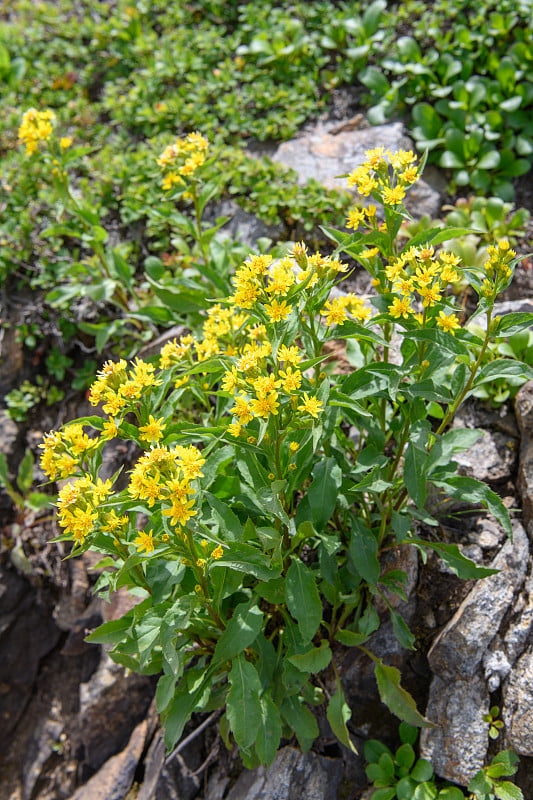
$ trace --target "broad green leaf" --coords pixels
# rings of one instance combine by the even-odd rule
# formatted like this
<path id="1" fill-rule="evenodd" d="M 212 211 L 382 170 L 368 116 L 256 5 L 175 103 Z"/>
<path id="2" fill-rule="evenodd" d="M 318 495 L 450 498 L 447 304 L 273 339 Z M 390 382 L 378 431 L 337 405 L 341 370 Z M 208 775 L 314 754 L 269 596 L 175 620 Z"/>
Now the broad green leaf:
<path id="1" fill-rule="evenodd" d="M 474 562 L 464 556 L 456 544 L 448 544 L 437 542 L 433 542 L 417 539 L 408 540 L 422 549 L 427 548 L 433 549 L 458 577 L 463 580 L 474 579 L 480 579 L 498 573 L 498 570 L 479 566 Z"/>
<path id="2" fill-rule="evenodd" d="M 497 782 L 494 786 L 495 793 L 498 800 L 523 800 L 523 794 L 520 788 L 511 782 L 507 781 Z"/>
<path id="3" fill-rule="evenodd" d="M 212 674 L 210 670 L 194 669 L 188 671 L 178 686 L 173 698 L 164 715 L 164 733 L 167 750 L 171 750 L 181 737 L 184 728 L 193 713 L 199 705 L 204 706 L 208 698 L 208 691 Z"/>
<path id="4" fill-rule="evenodd" d="M 400 685 L 401 674 L 397 668 L 383 664 L 381 660 L 377 660 L 375 664 L 375 675 L 381 700 L 389 709 L 394 714 L 401 719 L 417 727 L 425 727 L 432 728 L 436 726 L 429 721 L 418 712 L 415 702 L 411 695 Z"/>
<path id="5" fill-rule="evenodd" d="M 131 616 L 128 614 L 117 620 L 112 620 L 101 625 L 92 633 L 85 638 L 85 641 L 98 644 L 110 644 L 115 645 L 123 641 L 126 637 L 126 633 L 131 629 L 133 621 Z"/>
<path id="6" fill-rule="evenodd" d="M 163 675 L 158 682 L 156 692 L 156 708 L 159 713 L 163 712 L 168 706 L 173 698 L 176 680 L 175 675 L 171 674 L 169 675 Z"/>
<path id="7" fill-rule="evenodd" d="M 250 607 L 250 603 L 246 602 L 237 606 L 232 617 L 217 643 L 213 656 L 213 662 L 221 662 L 231 660 L 241 653 L 254 642 L 261 629 L 263 621 L 263 613 L 255 604 Z"/>
<path id="8" fill-rule="evenodd" d="M 457 787 L 446 787 L 440 790 L 437 796 L 438 800 L 464 800 L 464 793 Z M 415 796 L 414 800 L 418 800 L 415 792 Z"/>
<path id="9" fill-rule="evenodd" d="M 411 442 L 408 446 L 405 456 L 403 474 L 406 487 L 410 496 L 418 508 L 423 508 L 426 498 L 426 471 L 428 456 L 427 451 L 419 448 Z"/>
<path id="10" fill-rule="evenodd" d="M 342 685 L 337 677 L 336 686 L 336 692 L 331 698 L 327 708 L 327 719 L 335 735 L 343 745 L 350 749 L 355 753 L 358 753 L 350 738 L 346 723 L 351 717 L 351 711 L 345 700 Z"/>
<path id="11" fill-rule="evenodd" d="M 26 499 L 26 503 L 28 507 L 35 511 L 38 511 L 50 505 L 55 501 L 53 496 L 38 492 L 31 492 Z"/>
<path id="12" fill-rule="evenodd" d="M 419 758 L 416 762 L 414 767 L 412 771 L 411 770 L 411 775 L 417 782 L 421 783 L 430 780 L 433 776 L 433 769 L 431 763 L 427 760 L 423 758 Z"/>
<path id="13" fill-rule="evenodd" d="M 303 672 L 314 673 L 318 673 L 327 667 L 331 660 L 332 653 L 327 641 L 322 640 L 319 647 L 315 647 L 302 654 L 295 655 L 288 657 L 288 661 Z"/>
<path id="14" fill-rule="evenodd" d="M 209 492 L 204 492 L 204 495 L 212 509 L 214 518 L 218 523 L 225 541 L 242 541 L 242 532 L 243 528 L 242 524 L 237 516 L 226 503 L 222 501 L 214 495 Z"/>
<path id="15" fill-rule="evenodd" d="M 395 759 L 400 766 L 410 770 L 414 762 L 416 757 L 415 752 L 411 744 L 407 743 L 404 743 L 397 749 L 395 755 Z"/>
<path id="16" fill-rule="evenodd" d="M 290 727 L 295 733 L 301 748 L 305 752 L 310 748 L 313 742 L 319 734 L 319 730 L 316 718 L 303 703 L 301 699 L 295 695 L 285 698 L 281 706 L 281 714 Z"/>
<path id="17" fill-rule="evenodd" d="M 416 788 L 416 784 L 414 780 L 409 776 L 405 776 L 400 779 L 396 785 L 396 795 L 399 800 L 413 800 L 413 795 Z"/>
<path id="18" fill-rule="evenodd" d="M 318 532 L 322 531 L 331 517 L 336 506 L 338 491 L 342 482 L 342 471 L 333 457 L 327 457 L 315 467 L 313 480 L 307 492 L 308 501 L 312 512 L 313 524 Z"/>
<path id="19" fill-rule="evenodd" d="M 528 380 L 533 379 L 533 368 L 518 361 L 507 359 L 498 359 L 485 365 L 476 377 L 474 381 L 473 388 L 474 388 L 486 382 L 491 382 L 499 378 L 518 377 Z"/>
<path id="20" fill-rule="evenodd" d="M 310 569 L 298 558 L 294 558 L 287 573 L 286 584 L 286 590 L 287 606 L 292 616 L 297 620 L 303 640 L 307 642 L 313 638 L 322 620 L 322 605 L 315 578 Z"/>
<path id="21" fill-rule="evenodd" d="M 282 731 L 282 725 L 279 712 L 269 693 L 265 692 L 260 699 L 260 709 L 261 711 L 260 722 L 255 745 L 256 751 L 263 765 L 268 766 L 273 762 L 281 739 Z"/>
<path id="22" fill-rule="evenodd" d="M 227 696 L 227 708 L 226 712 L 232 732 L 239 747 L 248 748 L 255 742 L 262 719 L 262 708 L 259 697 L 261 686 L 257 670 L 242 654 L 235 658 L 229 676 L 230 689 Z"/>
<path id="23" fill-rule="evenodd" d="M 245 543 L 235 542 L 228 549 L 224 548 L 224 554 L 222 558 L 212 563 L 210 569 L 215 570 L 224 567 L 228 567 L 243 573 L 252 575 L 260 580 L 267 581 L 279 577 L 281 569 L 270 565 L 270 559 L 254 546 Z"/>
<path id="24" fill-rule="evenodd" d="M 356 519 L 353 523 L 350 537 L 349 552 L 353 566 L 357 571 L 359 575 L 371 585 L 375 585 L 378 582 L 380 573 L 380 566 L 377 554 L 378 549 L 378 545 L 376 537 L 371 530 L 368 529 L 361 520 Z"/>

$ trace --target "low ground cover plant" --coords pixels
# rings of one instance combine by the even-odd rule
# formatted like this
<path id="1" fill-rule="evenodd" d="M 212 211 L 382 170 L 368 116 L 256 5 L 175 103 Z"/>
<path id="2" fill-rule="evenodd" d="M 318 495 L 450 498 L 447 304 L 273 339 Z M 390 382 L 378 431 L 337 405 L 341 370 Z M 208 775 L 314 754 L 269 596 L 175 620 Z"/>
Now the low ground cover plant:
<path id="1" fill-rule="evenodd" d="M 461 578 L 481 578 L 494 572 L 465 559 L 457 546 L 423 534 L 421 525 L 437 528 L 436 512 L 428 500 L 430 486 L 446 496 L 482 503 L 512 536 L 508 513 L 501 499 L 483 483 L 457 474 L 454 454 L 474 443 L 479 432 L 448 428 L 462 402 L 479 387 L 500 377 L 533 377 L 533 369 L 515 359 L 483 361 L 494 338 L 514 334 L 531 326 L 533 314 L 492 315 L 496 296 L 508 286 L 518 259 L 506 239 L 490 247 L 483 267 L 466 267 L 441 244 L 466 231 L 456 228 L 425 230 L 402 247 L 397 239 L 406 214 L 402 200 L 423 169 L 411 152 L 390 153 L 378 147 L 348 177 L 348 184 L 373 202 L 349 211 L 346 232 L 325 228 L 337 249 L 329 256 L 309 252 L 301 242 L 285 258 L 254 254 L 236 269 L 229 294 L 206 307 L 201 327 L 165 344 L 153 359 L 107 361 L 90 389 L 89 400 L 100 413 L 77 420 L 45 436 L 41 465 L 51 480 L 66 479 L 57 499 L 62 540 L 73 541 L 72 557 L 90 549 L 103 554 L 96 589 L 104 596 L 125 585 L 140 602 L 121 619 L 103 624 L 88 640 L 111 645 L 111 658 L 131 669 L 160 676 L 156 704 L 164 722 L 167 747 L 173 748 L 193 712 L 221 709 L 220 730 L 228 746 L 235 742 L 247 767 L 271 763 L 282 738 L 295 737 L 306 751 L 319 733 L 312 706 L 323 706 L 333 732 L 344 745 L 354 749 L 347 724 L 350 718 L 338 666 L 343 647 L 360 647 L 372 661 L 381 698 L 398 717 L 416 726 L 430 726 L 400 682 L 400 673 L 372 653 L 371 637 L 388 615 L 403 647 L 413 648 L 416 641 L 397 607 L 405 595 L 406 574 L 388 559 L 399 550 L 414 546 L 423 558 L 435 551 Z M 135 443 L 139 455 L 132 469 L 110 476 L 102 473 L 102 449 L 115 437 Z M 366 265 L 376 294 L 366 298 L 336 290 L 336 285 L 348 270 L 344 254 Z M 475 315 L 486 314 L 486 328 L 477 333 L 466 328 L 452 288 L 462 278 L 478 295 Z M 330 343 L 349 343 L 359 366 L 349 374 L 338 374 Z M 166 175 L 174 171 L 174 152 L 164 163 Z"/>

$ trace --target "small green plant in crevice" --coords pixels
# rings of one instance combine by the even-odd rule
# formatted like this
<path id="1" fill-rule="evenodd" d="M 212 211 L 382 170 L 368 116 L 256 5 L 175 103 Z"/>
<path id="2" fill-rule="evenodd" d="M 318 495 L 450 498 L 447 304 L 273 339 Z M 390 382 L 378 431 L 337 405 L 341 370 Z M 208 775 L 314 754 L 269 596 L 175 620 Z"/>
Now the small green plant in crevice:
<path id="1" fill-rule="evenodd" d="M 375 789 L 369 800 L 466 800 L 523 800 L 523 794 L 520 788 L 510 781 L 500 779 L 516 774 L 518 758 L 512 751 L 506 750 L 496 755 L 488 765 L 479 770 L 469 783 L 465 790 L 435 775 L 431 763 L 422 757 L 417 759 L 414 747 L 418 736 L 418 729 L 402 721 L 399 728 L 399 735 L 402 743 L 394 753 L 379 740 L 368 740 L 364 746 L 364 754 L 367 761 L 366 774 Z M 484 715 L 484 720 L 490 723 L 489 735 L 494 739 L 499 735 L 491 733 L 499 708 L 493 707 L 488 715 Z"/>
<path id="2" fill-rule="evenodd" d="M 64 391 L 59 387 L 51 383 L 48 378 L 38 375 L 34 384 L 26 379 L 18 388 L 13 389 L 5 395 L 6 412 L 8 417 L 16 422 L 26 422 L 30 411 L 42 402 L 49 406 L 62 400 L 64 396 Z"/>
<path id="3" fill-rule="evenodd" d="M 483 715 L 483 720 L 489 724 L 489 737 L 494 740 L 498 738 L 502 728 L 504 727 L 503 721 L 499 719 L 500 709 L 497 705 L 491 707 L 488 714 Z"/>
<path id="4" fill-rule="evenodd" d="M 428 760 L 416 757 L 415 746 L 418 736 L 418 729 L 402 721 L 399 727 L 399 735 L 402 743 L 394 753 L 379 740 L 368 740 L 364 745 L 364 755 L 367 762 L 366 773 L 375 790 L 371 796 L 371 800 L 464 800 L 464 794 L 461 789 L 447 782 L 439 781 L 434 774 L 433 767 Z"/>
<path id="5" fill-rule="evenodd" d="M 5 454 L 0 452 L 0 484 L 13 502 L 16 512 L 17 522 L 22 524 L 27 511 L 38 512 L 51 505 L 55 500 L 54 496 L 40 492 L 32 491 L 33 480 L 34 456 L 28 447 L 18 467 L 17 477 L 14 483 L 10 480 L 7 460 Z"/>

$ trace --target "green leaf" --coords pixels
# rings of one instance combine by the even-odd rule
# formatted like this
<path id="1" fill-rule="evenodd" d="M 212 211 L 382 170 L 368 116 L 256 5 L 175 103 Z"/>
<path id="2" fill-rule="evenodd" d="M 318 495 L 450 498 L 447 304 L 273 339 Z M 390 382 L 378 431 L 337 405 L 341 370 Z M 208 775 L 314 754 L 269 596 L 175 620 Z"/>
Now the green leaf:
<path id="1" fill-rule="evenodd" d="M 520 788 L 511 782 L 507 781 L 499 782 L 494 785 L 494 790 L 498 800 L 523 800 L 523 794 Z"/>
<path id="2" fill-rule="evenodd" d="M 208 698 L 208 686 L 211 682 L 212 670 L 193 669 L 188 671 L 181 681 L 167 710 L 164 715 L 164 733 L 167 750 L 171 750 L 181 737 L 184 728 L 197 706 L 204 705 Z"/>
<path id="3" fill-rule="evenodd" d="M 287 573 L 286 584 L 286 590 L 287 606 L 292 616 L 297 620 L 302 637 L 306 643 L 313 638 L 322 620 L 322 606 L 315 578 L 310 569 L 298 558 L 294 557 Z"/>
<path id="4" fill-rule="evenodd" d="M 497 150 L 492 150 L 482 155 L 476 165 L 476 169 L 494 169 L 498 167 L 500 163 L 500 156 Z"/>
<path id="5" fill-rule="evenodd" d="M 222 501 L 214 495 L 206 491 L 204 495 L 212 509 L 215 521 L 218 522 L 220 530 L 223 532 L 224 540 L 241 542 L 243 526 L 236 514 L 231 509 L 228 504 Z"/>
<path id="6" fill-rule="evenodd" d="M 171 674 L 169 675 L 163 675 L 158 682 L 156 692 L 156 708 L 159 713 L 163 712 L 168 706 L 173 698 L 176 680 L 175 675 Z"/>
<path id="7" fill-rule="evenodd" d="M 54 501 L 54 497 L 40 492 L 31 492 L 26 499 L 26 503 L 28 507 L 35 511 L 38 511 L 46 507 L 51 505 Z"/>
<path id="8" fill-rule="evenodd" d="M 508 314 L 501 318 L 497 327 L 496 335 L 500 335 L 504 333 L 508 336 L 512 335 L 532 326 L 533 326 L 533 313 L 519 312 Z"/>
<path id="9" fill-rule="evenodd" d="M 433 769 L 431 764 L 427 759 L 419 758 L 416 763 L 411 773 L 411 777 L 416 781 L 420 783 L 430 780 L 433 776 Z"/>
<path id="10" fill-rule="evenodd" d="M 464 800 L 464 794 L 459 788 L 455 787 L 446 787 L 440 790 L 437 796 L 437 800 Z M 416 797 L 415 800 L 419 800 Z"/>
<path id="11" fill-rule="evenodd" d="M 331 698 L 327 708 L 327 719 L 335 735 L 343 745 L 353 751 L 351 752 L 358 753 L 350 738 L 346 723 L 351 717 L 351 711 L 345 700 L 341 682 L 337 676 L 336 687 L 336 692 Z"/>
<path id="12" fill-rule="evenodd" d="M 401 687 L 400 682 L 401 674 L 397 668 L 383 664 L 381 660 L 378 659 L 375 664 L 375 675 L 381 700 L 389 709 L 394 714 L 401 719 L 417 727 L 425 727 L 432 728 L 437 726 L 430 722 L 418 712 L 414 699 L 406 690 Z"/>
<path id="13" fill-rule="evenodd" d="M 482 504 L 493 514 L 500 523 L 512 541 L 513 533 L 508 510 L 500 498 L 496 493 L 489 489 L 487 485 L 480 481 L 466 476 L 450 476 L 445 481 L 435 480 L 431 480 L 436 487 L 443 489 L 456 499 L 463 500 L 468 499 L 469 502 Z"/>
<path id="14" fill-rule="evenodd" d="M 301 671 L 311 673 L 318 673 L 327 667 L 331 660 L 332 653 L 327 641 L 322 640 L 319 647 L 315 647 L 302 654 L 290 656 L 287 660 Z"/>
<path id="15" fill-rule="evenodd" d="M 126 633 L 131 629 L 133 621 L 132 616 L 128 614 L 117 620 L 112 620 L 100 626 L 92 633 L 85 638 L 85 641 L 98 644 L 110 644 L 115 645 L 123 641 L 126 637 Z"/>
<path id="16" fill-rule="evenodd" d="M 475 379 L 473 386 L 474 388 L 484 383 L 493 381 L 499 378 L 518 377 L 528 380 L 533 380 L 533 368 L 518 361 L 507 359 L 497 359 L 485 365 Z"/>
<path id="17" fill-rule="evenodd" d="M 342 471 L 333 457 L 327 457 L 315 467 L 313 480 L 307 492 L 307 497 L 312 513 L 313 523 L 318 533 L 322 531 L 326 526 L 334 511 L 337 501 L 338 490 L 342 483 Z"/>
<path id="18" fill-rule="evenodd" d="M 357 571 L 359 575 L 371 585 L 375 585 L 378 582 L 380 574 L 380 566 L 377 553 L 378 551 L 378 545 L 376 537 L 371 530 L 367 528 L 361 520 L 357 519 L 352 522 L 352 527 L 349 546 L 349 552 L 352 564 Z"/>
<path id="19" fill-rule="evenodd" d="M 265 692 L 260 699 L 260 709 L 261 711 L 260 722 L 255 745 L 256 751 L 263 765 L 268 766 L 273 762 L 281 739 L 282 731 L 282 725 L 279 712 L 269 693 Z"/>
<path id="20" fill-rule="evenodd" d="M 9 478 L 7 460 L 5 454 L 2 452 L 0 452 L 0 485 L 6 487 L 10 487 L 10 483 Z"/>
<path id="21" fill-rule="evenodd" d="M 482 797 L 492 791 L 493 784 L 487 777 L 481 769 L 468 784 L 468 791 L 473 792 Z"/>
<path id="22" fill-rule="evenodd" d="M 319 734 L 319 730 L 316 718 L 314 716 L 304 704 L 301 698 L 295 695 L 285 698 L 281 706 L 281 714 L 292 730 L 295 733 L 301 748 L 305 752 L 310 748 L 313 742 Z"/>
<path id="23" fill-rule="evenodd" d="M 415 753 L 413 748 L 409 743 L 405 743 L 396 750 L 395 759 L 398 765 L 409 770 L 413 764 L 415 760 Z"/>
<path id="24" fill-rule="evenodd" d="M 261 685 L 257 671 L 253 665 L 241 654 L 233 662 L 232 668 L 228 676 L 230 687 L 227 697 L 227 708 L 226 713 L 232 732 L 239 747 L 248 748 L 255 742 L 262 720 L 262 708 L 259 696 Z"/>
<path id="25" fill-rule="evenodd" d="M 281 569 L 270 565 L 270 559 L 254 546 L 245 543 L 233 542 L 229 549 L 224 548 L 224 556 L 212 564 L 210 569 L 213 570 L 225 567 L 229 567 L 243 573 L 252 575 L 260 580 L 267 581 L 279 577 Z"/>
<path id="26" fill-rule="evenodd" d="M 474 579 L 480 579 L 498 573 L 499 570 L 479 566 L 474 562 L 464 556 L 456 544 L 446 544 L 438 542 L 433 542 L 417 539 L 409 539 L 410 543 L 420 546 L 421 549 L 428 548 L 433 549 L 458 577 L 463 580 Z"/>
<path id="27" fill-rule="evenodd" d="M 426 472 L 428 455 L 426 450 L 423 450 L 410 442 L 405 455 L 403 474 L 406 487 L 410 496 L 413 500 L 418 508 L 423 508 L 426 500 Z"/>
<path id="28" fill-rule="evenodd" d="M 250 601 L 237 606 L 232 617 L 217 643 L 213 656 L 213 662 L 223 662 L 234 658 L 252 644 L 261 630 L 263 621 L 263 612 L 255 605 L 250 606 Z"/>
<path id="29" fill-rule="evenodd" d="M 22 493 L 25 494 L 29 491 L 33 482 L 33 476 L 34 458 L 30 449 L 28 448 L 25 453 L 18 470 L 17 480 L 18 486 Z"/>

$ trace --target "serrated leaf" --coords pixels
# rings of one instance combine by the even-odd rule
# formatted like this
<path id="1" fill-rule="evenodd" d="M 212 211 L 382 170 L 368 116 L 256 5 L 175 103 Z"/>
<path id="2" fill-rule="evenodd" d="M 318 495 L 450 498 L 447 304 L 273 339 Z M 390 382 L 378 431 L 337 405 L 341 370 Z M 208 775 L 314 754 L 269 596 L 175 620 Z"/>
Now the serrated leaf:
<path id="1" fill-rule="evenodd" d="M 400 684 L 401 674 L 397 668 L 383 664 L 381 660 L 377 660 L 375 664 L 375 671 L 376 679 L 381 700 L 389 709 L 394 714 L 401 719 L 417 727 L 425 727 L 432 728 L 436 726 L 425 718 L 417 709 L 413 698 Z"/>

